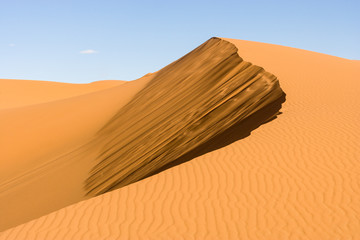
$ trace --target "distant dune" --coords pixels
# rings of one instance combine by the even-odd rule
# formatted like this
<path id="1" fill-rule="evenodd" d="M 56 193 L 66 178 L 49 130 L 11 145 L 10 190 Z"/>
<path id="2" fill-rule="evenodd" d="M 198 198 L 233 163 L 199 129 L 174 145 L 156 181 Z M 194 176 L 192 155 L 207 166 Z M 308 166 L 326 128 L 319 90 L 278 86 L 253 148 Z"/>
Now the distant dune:
<path id="1" fill-rule="evenodd" d="M 0 109 L 20 107 L 43 103 L 77 96 L 97 91 L 122 84 L 125 81 L 106 80 L 108 81 L 99 81 L 88 84 L 74 84 L 57 82 L 39 81 L 4 79 L 0 79 L 0 87 L 1 91 L 0 98 Z"/>
<path id="2" fill-rule="evenodd" d="M 7 87 L 0 82 L 0 98 L 6 99 L 0 112 L 0 145 L 2 149 L 0 183 L 0 228 L 7 231 L 0 233 L 1 239 L 360 239 L 360 163 L 360 133 L 359 62 L 289 47 L 239 40 L 213 38 L 190 53 L 159 71 L 133 82 L 104 84 L 99 89 L 86 87 L 65 91 L 52 99 L 53 93 L 43 97 L 28 95 L 24 101 L 15 102 L 19 82 L 9 80 L 13 95 L 7 93 Z M 39 83 L 39 89 L 48 87 Z"/>

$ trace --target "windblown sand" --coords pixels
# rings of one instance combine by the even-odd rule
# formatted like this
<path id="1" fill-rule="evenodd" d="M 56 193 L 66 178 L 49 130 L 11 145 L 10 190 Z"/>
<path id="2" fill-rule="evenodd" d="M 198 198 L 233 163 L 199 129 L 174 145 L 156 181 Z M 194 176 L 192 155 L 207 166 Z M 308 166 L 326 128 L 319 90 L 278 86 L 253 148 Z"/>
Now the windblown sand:
<path id="1" fill-rule="evenodd" d="M 360 62 L 308 51 L 275 45 L 231 39 L 223 39 L 237 46 L 239 56 L 246 61 L 262 67 L 279 79 L 281 88 L 286 94 L 286 101 L 280 110 L 282 114 L 253 130 L 249 136 L 244 136 L 232 143 L 124 187 L 72 205 L 66 206 L 87 198 L 83 183 L 96 159 L 95 152 L 82 148 L 111 118 L 151 81 L 154 74 L 129 83 L 113 82 L 90 86 L 69 85 L 64 88 L 47 83 L 0 80 L 1 93 L 0 128 L 1 163 L 0 174 L 0 228 L 5 231 L 0 234 L 0 239 L 360 239 L 360 131 L 359 90 Z M 22 84 L 29 84 L 30 93 L 18 98 Z M 236 136 L 240 129 L 233 130 L 229 137 Z M 58 94 L 52 94 L 57 88 L 61 89 Z"/>

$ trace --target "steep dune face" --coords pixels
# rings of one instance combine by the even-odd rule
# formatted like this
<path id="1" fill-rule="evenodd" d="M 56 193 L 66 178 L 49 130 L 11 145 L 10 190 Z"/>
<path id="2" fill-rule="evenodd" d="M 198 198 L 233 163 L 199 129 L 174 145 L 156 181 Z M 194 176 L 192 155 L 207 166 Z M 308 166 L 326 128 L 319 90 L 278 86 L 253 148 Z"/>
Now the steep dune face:
<path id="1" fill-rule="evenodd" d="M 276 77 L 262 68 L 245 61 L 240 58 L 234 45 L 224 40 L 217 38 L 212 38 L 185 56 L 159 71 L 144 89 L 142 90 L 107 123 L 99 133 L 94 145 L 103 146 L 97 159 L 98 163 L 91 172 L 91 176 L 86 180 L 86 187 L 90 195 L 97 195 L 135 182 L 148 176 L 187 153 L 204 144 L 214 137 L 266 106 L 282 97 L 283 93 Z"/>

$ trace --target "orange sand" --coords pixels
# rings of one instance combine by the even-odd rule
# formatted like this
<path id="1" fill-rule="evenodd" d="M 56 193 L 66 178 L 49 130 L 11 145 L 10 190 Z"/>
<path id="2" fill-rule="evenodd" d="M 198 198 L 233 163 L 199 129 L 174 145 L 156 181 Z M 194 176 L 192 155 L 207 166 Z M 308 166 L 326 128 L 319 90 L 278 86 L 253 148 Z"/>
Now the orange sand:
<path id="1" fill-rule="evenodd" d="M 1 233 L 0 239 L 256 239 L 360 239 L 360 145 L 359 80 L 360 62 L 293 48 L 254 42 L 226 39 L 236 45 L 239 55 L 245 60 L 262 67 L 277 77 L 287 97 L 278 118 L 263 125 L 253 131 L 251 135 L 224 147 L 130 185 L 67 207 Z M 0 189 L 0 226 L 4 229 L 26 221 L 19 208 L 18 216 L 10 216 L 8 210 L 19 206 L 30 208 L 35 204 L 36 213 L 26 216 L 29 220 L 41 215 L 39 209 L 45 213 L 80 200 L 83 193 L 79 179 L 83 179 L 89 168 L 78 163 L 66 164 L 66 157 L 61 154 L 83 144 L 145 85 L 147 79 L 124 84 L 66 99 L 10 109 L 0 110 L 0 145 L 2 150 Z M 41 179 L 50 179 L 54 179 L 48 190 Z M 80 152 L 78 156 L 91 158 L 88 152 Z M 59 185 L 54 194 L 49 193 L 55 183 Z M 62 155 L 56 162 L 47 160 Z M 46 165 L 40 170 L 32 167 Z M 29 206 L 24 205 L 23 201 L 29 201 Z M 40 199 L 44 199 L 40 205 L 36 202 Z M 73 110 L 70 115 L 67 107 Z M 58 117 L 66 115 L 65 119 Z M 73 178 L 76 183 L 72 186 Z"/>
<path id="2" fill-rule="evenodd" d="M 30 86 L 39 84 L 39 89 L 33 86 L 25 96 L 21 95 L 24 106 L 4 109 L 0 110 L 0 144 L 1 148 L 0 189 L 0 229 L 30 220 L 60 208 L 84 199 L 83 182 L 91 167 L 87 154 L 79 156 L 79 152 L 74 150 L 87 142 L 89 138 L 103 126 L 121 106 L 126 104 L 134 95 L 148 81 L 149 76 L 132 82 L 122 83 L 111 82 L 106 89 L 103 84 L 94 83 L 84 85 L 72 84 L 64 84 L 67 88 L 60 87 L 59 99 L 30 105 L 24 105 L 32 95 L 38 102 L 40 99 L 39 94 L 55 91 L 52 83 L 35 82 L 25 83 Z M 15 83 L 19 84 L 19 88 L 25 86 L 24 81 L 13 80 L 15 82 L 4 87 L 5 91 L 7 86 L 15 91 Z M 74 95 L 76 89 L 83 93 L 70 97 L 70 93 Z M 13 98 L 8 95 L 9 104 Z M 84 95 L 84 89 L 90 92 Z"/>

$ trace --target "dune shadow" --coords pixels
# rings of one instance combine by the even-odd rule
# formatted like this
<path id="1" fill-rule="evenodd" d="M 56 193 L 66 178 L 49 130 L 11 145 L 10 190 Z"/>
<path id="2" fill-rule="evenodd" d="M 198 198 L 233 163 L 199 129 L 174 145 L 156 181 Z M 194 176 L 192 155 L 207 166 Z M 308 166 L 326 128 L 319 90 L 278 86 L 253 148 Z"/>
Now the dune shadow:
<path id="1" fill-rule="evenodd" d="M 257 129 L 260 126 L 276 119 L 278 115 L 282 114 L 280 111 L 282 105 L 286 100 L 286 95 L 284 92 L 283 95 L 279 98 L 273 102 L 259 110 L 245 119 L 238 122 L 228 129 L 192 150 L 166 165 L 149 174 L 145 177 L 141 179 L 144 179 L 150 177 L 163 171 L 189 161 L 197 157 L 224 147 L 236 141 L 238 141 L 249 136 L 253 130 Z"/>

